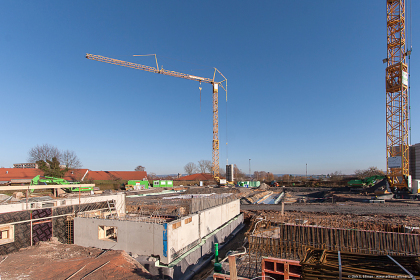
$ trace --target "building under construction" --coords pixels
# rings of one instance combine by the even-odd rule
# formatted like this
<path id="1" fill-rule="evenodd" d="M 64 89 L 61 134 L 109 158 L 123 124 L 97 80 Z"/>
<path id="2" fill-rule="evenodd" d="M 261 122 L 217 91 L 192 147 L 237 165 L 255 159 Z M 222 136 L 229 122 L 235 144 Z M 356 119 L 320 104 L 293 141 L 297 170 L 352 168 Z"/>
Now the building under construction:
<path id="1" fill-rule="evenodd" d="M 161 278 L 182 279 L 188 276 L 189 272 L 194 270 L 199 263 L 204 261 L 207 255 L 212 252 L 214 243 L 223 243 L 228 236 L 242 227 L 243 217 L 240 213 L 240 201 L 232 194 L 227 193 L 223 194 L 198 194 L 194 195 L 188 194 L 158 194 L 139 197 L 130 203 L 124 216 L 103 211 L 91 212 L 75 217 L 74 224 L 74 243 L 86 247 L 91 246 L 104 249 L 124 250 L 137 258 L 140 262 L 148 265 L 149 271 L 155 271 Z M 153 261 L 149 262 L 152 256 Z"/>

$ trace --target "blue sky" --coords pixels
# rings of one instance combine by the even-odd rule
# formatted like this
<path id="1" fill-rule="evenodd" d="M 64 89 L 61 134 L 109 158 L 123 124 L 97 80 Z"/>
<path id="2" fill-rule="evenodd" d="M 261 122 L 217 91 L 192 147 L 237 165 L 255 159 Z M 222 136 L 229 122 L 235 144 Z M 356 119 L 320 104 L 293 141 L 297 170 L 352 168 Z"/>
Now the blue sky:
<path id="1" fill-rule="evenodd" d="M 75 151 L 85 167 L 94 170 L 133 170 L 138 165 L 146 166 L 146 171 L 159 174 L 182 173 L 185 163 L 212 158 L 212 90 L 210 85 L 202 84 L 201 101 L 197 82 L 145 72 L 86 59 L 84 54 L 89 53 L 155 66 L 153 57 L 133 57 L 134 54 L 157 54 L 159 64 L 166 69 L 211 78 L 215 66 L 228 78 L 228 104 L 222 91 L 219 100 L 220 166 L 228 161 L 248 173 L 250 158 L 252 171 L 303 174 L 308 163 L 308 174 L 326 174 L 337 171 L 349 174 L 355 170 L 375 166 L 384 170 L 386 161 L 385 145 L 385 66 L 381 60 L 386 57 L 386 14 L 385 1 L 69 1 L 28 1 L 6 0 L 0 2 L 1 49 L 0 82 L 2 136 L 0 140 L 0 167 L 11 167 L 14 163 L 27 162 L 29 148 L 46 143 Z M 420 142 L 419 78 L 420 63 L 416 48 L 419 44 L 419 16 L 412 19 L 413 28 L 411 66 L 412 145 Z M 412 1 L 412 14 L 419 14 L 420 2 Z"/>

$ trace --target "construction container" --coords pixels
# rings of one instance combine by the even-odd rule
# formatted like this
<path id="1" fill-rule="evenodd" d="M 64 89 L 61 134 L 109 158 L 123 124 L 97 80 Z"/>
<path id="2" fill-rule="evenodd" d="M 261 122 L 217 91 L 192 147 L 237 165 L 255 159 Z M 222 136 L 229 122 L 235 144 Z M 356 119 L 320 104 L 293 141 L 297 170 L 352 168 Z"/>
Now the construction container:
<path id="1" fill-rule="evenodd" d="M 169 188 L 173 187 L 173 180 L 156 180 L 154 181 L 153 182 L 153 187 L 169 187 Z"/>
<path id="2" fill-rule="evenodd" d="M 237 183 L 239 187 L 244 187 L 249 188 L 247 187 L 254 188 L 259 187 L 261 185 L 260 181 L 240 181 Z"/>
<path id="3" fill-rule="evenodd" d="M 249 187 L 259 187 L 261 185 L 260 182 L 261 181 L 249 181 Z"/>
<path id="4" fill-rule="evenodd" d="M 244 187 L 248 188 L 249 186 L 249 181 L 238 181 L 237 184 L 239 187 Z"/>
<path id="5" fill-rule="evenodd" d="M 130 180 L 127 182 L 126 189 L 127 190 L 138 190 L 149 189 L 149 182 L 146 180 Z"/>

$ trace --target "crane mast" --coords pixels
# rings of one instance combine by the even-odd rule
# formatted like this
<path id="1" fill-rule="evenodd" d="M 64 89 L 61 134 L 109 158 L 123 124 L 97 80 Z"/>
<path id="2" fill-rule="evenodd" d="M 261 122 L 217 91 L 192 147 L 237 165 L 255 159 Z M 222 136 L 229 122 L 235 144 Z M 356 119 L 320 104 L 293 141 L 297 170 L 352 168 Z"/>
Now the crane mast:
<path id="1" fill-rule="evenodd" d="M 404 189 L 408 187 L 409 164 L 409 145 L 408 140 L 409 136 L 408 115 L 408 68 L 406 62 L 407 51 L 405 51 L 406 47 L 405 24 L 405 0 L 387 0 L 387 56 L 386 60 L 387 65 L 386 70 L 386 139 L 387 161 L 387 176 L 391 187 L 395 189 Z"/>
<path id="2" fill-rule="evenodd" d="M 206 78 L 182 73 L 174 71 L 170 71 L 163 68 L 159 69 L 158 64 L 154 67 L 139 64 L 115 59 L 99 55 L 95 55 L 87 53 L 85 58 L 92 60 L 103 62 L 149 72 L 166 75 L 200 82 L 212 84 L 213 88 L 213 130 L 212 153 L 212 175 L 217 182 L 221 181 L 220 180 L 219 161 L 219 145 L 218 112 L 218 90 L 219 86 L 223 88 L 227 93 L 227 80 L 220 71 L 216 68 L 214 68 L 214 73 L 213 78 Z M 216 73 L 218 73 L 224 78 L 220 81 L 215 81 Z"/>

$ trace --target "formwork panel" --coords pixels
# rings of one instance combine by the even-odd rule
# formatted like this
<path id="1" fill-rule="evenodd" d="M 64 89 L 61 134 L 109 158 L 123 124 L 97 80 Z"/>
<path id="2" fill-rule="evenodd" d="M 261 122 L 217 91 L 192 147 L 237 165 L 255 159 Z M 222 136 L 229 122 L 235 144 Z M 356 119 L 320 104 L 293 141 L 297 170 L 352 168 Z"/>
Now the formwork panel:
<path id="1" fill-rule="evenodd" d="M 301 266 L 298 261 L 274 258 L 262 258 L 262 276 L 268 276 L 276 280 L 291 279 L 302 279 L 301 272 Z"/>

